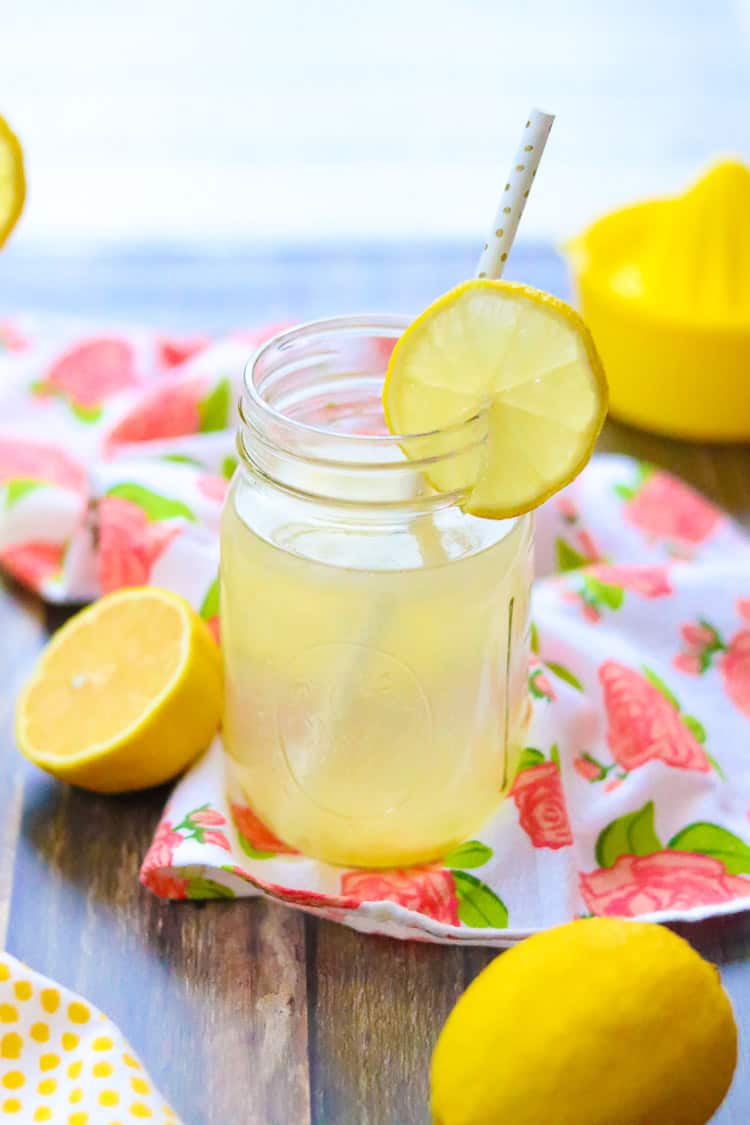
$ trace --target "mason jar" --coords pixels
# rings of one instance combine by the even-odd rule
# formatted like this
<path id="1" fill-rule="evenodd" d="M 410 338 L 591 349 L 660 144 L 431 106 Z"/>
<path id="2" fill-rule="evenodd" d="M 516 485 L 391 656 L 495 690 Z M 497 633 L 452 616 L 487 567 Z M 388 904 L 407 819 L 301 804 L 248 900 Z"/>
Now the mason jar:
<path id="1" fill-rule="evenodd" d="M 391 435 L 384 424 L 381 397 L 387 358 L 409 320 L 394 316 L 338 317 L 292 328 L 267 342 L 246 367 L 238 439 L 239 461 L 223 514 L 221 561 L 221 621 L 225 679 L 224 740 L 232 771 L 254 813 L 282 840 L 303 853 L 334 864 L 381 868 L 435 860 L 475 832 L 494 810 L 513 777 L 527 719 L 528 611 L 532 564 L 533 519 L 530 515 L 503 521 L 476 518 L 461 509 L 488 430 L 484 412 L 436 435 Z M 451 461 L 457 488 L 449 493 L 434 491 L 429 473 Z"/>

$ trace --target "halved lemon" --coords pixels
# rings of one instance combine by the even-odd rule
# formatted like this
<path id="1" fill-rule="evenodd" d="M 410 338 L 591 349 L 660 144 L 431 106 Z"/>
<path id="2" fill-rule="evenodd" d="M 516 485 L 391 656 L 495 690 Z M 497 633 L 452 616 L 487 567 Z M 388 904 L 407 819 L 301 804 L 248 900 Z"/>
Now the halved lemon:
<path id="1" fill-rule="evenodd" d="M 157 587 L 135 587 L 107 595 L 69 620 L 49 642 L 20 697 L 15 717 L 18 748 L 35 764 L 58 778 L 97 792 L 112 793 L 142 789 L 165 782 L 178 774 L 208 745 L 219 724 L 222 705 L 222 672 L 219 650 L 205 622 L 182 597 Z"/>
<path id="2" fill-rule="evenodd" d="M 26 189 L 22 149 L 18 139 L 4 118 L 0 115 L 0 248 L 4 244 L 15 225 L 23 208 Z"/>
<path id="3" fill-rule="evenodd" d="M 607 412 L 607 381 L 589 331 L 577 313 L 561 300 L 525 285 L 504 281 L 472 280 L 443 295 L 411 324 L 397 343 L 390 360 L 383 393 L 386 421 L 393 434 L 428 434 L 418 444 L 420 458 L 436 458 L 428 471 L 430 483 L 439 491 L 469 490 L 464 510 L 487 518 L 506 518 L 532 510 L 574 478 L 588 461 Z M 487 411 L 487 437 L 469 456 L 445 458 L 442 430 Z"/>

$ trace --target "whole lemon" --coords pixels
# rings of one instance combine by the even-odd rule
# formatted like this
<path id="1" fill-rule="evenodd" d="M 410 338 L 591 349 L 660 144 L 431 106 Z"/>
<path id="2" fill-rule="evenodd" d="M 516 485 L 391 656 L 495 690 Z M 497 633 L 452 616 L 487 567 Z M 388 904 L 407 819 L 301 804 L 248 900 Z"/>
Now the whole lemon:
<path id="1" fill-rule="evenodd" d="M 535 935 L 496 959 L 474 981 L 451 1012 L 438 1041 L 432 1061 L 432 1109 L 435 1125 L 706 1125 L 730 1087 L 737 1056 L 737 1034 L 732 1009 L 715 967 L 702 959 L 683 939 L 659 925 L 600 918 L 581 920 Z"/>

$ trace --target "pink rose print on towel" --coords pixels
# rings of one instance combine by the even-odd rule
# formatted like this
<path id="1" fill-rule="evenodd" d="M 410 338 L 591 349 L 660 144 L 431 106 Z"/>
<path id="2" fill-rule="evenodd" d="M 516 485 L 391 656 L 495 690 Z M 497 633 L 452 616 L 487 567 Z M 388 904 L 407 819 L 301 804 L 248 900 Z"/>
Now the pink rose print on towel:
<path id="1" fill-rule="evenodd" d="M 680 911 L 699 906 L 707 906 L 750 897 L 750 879 L 728 875 L 721 862 L 715 858 L 674 851 L 664 852 L 642 857 L 623 855 L 610 870 L 601 870 L 580 875 L 581 895 L 592 914 L 627 917 L 668 910 Z"/>
<path id="2" fill-rule="evenodd" d="M 616 773 L 610 778 L 610 774 L 618 769 L 617 762 L 606 765 L 588 752 L 581 752 L 574 759 L 573 766 L 577 774 L 584 780 L 591 783 L 605 782 L 603 789 L 606 793 L 612 792 L 620 786 L 627 776 L 627 773 Z"/>
<path id="3" fill-rule="evenodd" d="M 565 522 L 571 525 L 577 523 L 580 515 L 579 510 L 569 491 L 566 491 L 556 497 L 554 502 L 559 513 Z"/>
<path id="4" fill-rule="evenodd" d="M 168 871 L 160 869 L 154 869 L 141 874 L 140 883 L 160 898 L 170 900 L 183 900 L 187 898 L 189 881 L 178 876 L 171 875 Z"/>
<path id="5" fill-rule="evenodd" d="M 41 590 L 46 582 L 59 576 L 63 565 L 66 545 L 42 540 L 33 540 L 6 547 L 0 550 L 0 564 L 17 580 L 33 590 Z"/>
<path id="6" fill-rule="evenodd" d="M 231 807 L 232 818 L 238 833 L 240 844 L 244 852 L 252 858 L 269 858 L 278 854 L 295 855 L 299 854 L 296 850 L 283 842 L 272 832 L 248 806 L 233 803 Z"/>
<path id="7" fill-rule="evenodd" d="M 101 593 L 107 593 L 123 587 L 148 584 L 153 566 L 180 531 L 174 524 L 151 521 L 141 505 L 116 495 L 103 497 L 98 506 L 98 542 L 97 571 Z"/>
<path id="8" fill-rule="evenodd" d="M 644 668 L 642 673 L 613 661 L 607 661 L 599 667 L 599 679 L 602 687 L 608 724 L 607 744 L 616 763 L 627 772 L 657 759 L 674 768 L 708 772 L 714 764 L 701 744 L 706 734 L 699 722 L 691 716 L 682 714 L 677 700 L 662 681 L 650 669 Z"/>
<path id="9" fill-rule="evenodd" d="M 509 792 L 518 810 L 520 824 L 535 847 L 555 850 L 572 844 L 573 840 L 562 786 L 556 746 L 552 748 L 550 760 L 546 760 L 543 752 L 529 747 L 523 751 L 519 765 L 519 770 Z"/>
<path id="10" fill-rule="evenodd" d="M 141 883 L 160 897 L 171 899 L 184 899 L 187 894 L 187 880 L 171 875 L 169 871 L 176 851 L 183 840 L 183 836 L 173 829 L 171 822 L 166 819 L 161 821 L 155 834 L 154 839 L 141 867 L 140 878 Z"/>
<path id="11" fill-rule="evenodd" d="M 226 851 L 230 851 L 230 843 L 221 828 L 226 824 L 226 817 L 206 804 L 188 813 L 181 822 L 173 826 L 169 819 L 162 820 L 157 829 L 154 839 L 141 868 L 140 877 L 141 883 L 160 897 L 172 899 L 234 898 L 233 892 L 223 885 L 202 877 L 181 878 L 172 870 L 176 851 L 184 841 L 193 840 L 200 844 L 212 845 Z"/>
<path id="12" fill-rule="evenodd" d="M 186 814 L 182 821 L 174 827 L 174 833 L 181 833 L 181 840 L 194 840 L 201 844 L 210 844 L 227 851 L 231 850 L 225 832 L 221 831 L 221 827 L 226 825 L 226 818 L 218 811 L 210 808 L 207 803 Z"/>
<path id="13" fill-rule="evenodd" d="M 32 392 L 41 397 L 55 395 L 63 398 L 81 422 L 96 422 L 101 417 L 103 404 L 113 395 L 138 384 L 133 347 L 125 340 L 114 338 L 95 338 L 79 343 L 59 357 L 42 378 L 32 385 Z"/>
<path id="14" fill-rule="evenodd" d="M 203 389 L 203 380 L 187 383 L 177 383 L 159 388 L 146 394 L 128 414 L 111 431 L 107 440 L 107 448 L 111 450 L 123 444 L 171 438 L 197 433 L 200 427 L 199 403 Z"/>
<path id="15" fill-rule="evenodd" d="M 574 760 L 573 764 L 576 771 L 584 780 L 591 782 L 601 780 L 603 767 L 589 754 L 585 753 L 577 756 Z"/>
<path id="16" fill-rule="evenodd" d="M 374 901 L 389 901 L 425 915 L 439 922 L 450 925 L 459 925 L 458 900 L 452 871 L 435 866 L 385 871 L 357 871 L 346 873 L 341 879 L 341 893 L 360 903 Z"/>
<path id="17" fill-rule="evenodd" d="M 156 340 L 157 360 L 161 367 L 169 369 L 178 367 L 205 349 L 211 342 L 209 337 L 201 336 L 182 337 L 160 336 Z"/>
<path id="18" fill-rule="evenodd" d="M 342 876 L 341 893 L 357 903 L 391 901 L 446 925 L 461 925 L 473 928 L 507 928 L 508 912 L 504 903 L 489 886 L 466 869 L 485 866 L 493 857 L 492 849 L 479 840 L 468 840 L 444 857 L 443 865 L 436 864 L 383 871 L 351 871 Z"/>
<path id="19" fill-rule="evenodd" d="M 551 682 L 545 670 L 540 661 L 532 656 L 530 663 L 528 685 L 529 683 L 529 690 L 533 698 L 546 700 L 553 703 L 557 697 Z"/>
<path id="20" fill-rule="evenodd" d="M 222 378 L 212 388 L 209 379 L 203 377 L 175 380 L 144 395 L 128 414 L 111 430 L 106 441 L 106 450 L 111 453 L 124 444 L 171 439 L 188 435 L 222 430 L 228 428 L 231 403 L 231 386 L 228 378 Z"/>
<path id="21" fill-rule="evenodd" d="M 569 669 L 557 662 L 551 661 L 542 662 L 534 650 L 530 656 L 528 683 L 531 699 L 553 702 L 557 699 L 557 692 L 550 676 L 563 681 L 578 691 L 583 691 L 583 686 L 577 678 Z"/>
<path id="22" fill-rule="evenodd" d="M 629 917 L 665 910 L 684 910 L 699 906 L 707 906 L 750 897 L 750 879 L 741 877 L 742 873 L 750 873 L 750 845 L 724 828 L 707 822 L 688 824 L 664 846 L 657 835 L 654 822 L 654 802 L 649 802 L 643 807 L 612 822 L 600 833 L 596 846 L 598 870 L 580 874 L 580 891 L 587 908 L 593 914 Z"/>
<path id="23" fill-rule="evenodd" d="M 719 669 L 727 696 L 742 713 L 750 719 L 750 599 L 740 599 L 737 604 L 738 616 L 749 625 L 740 630 L 727 640 L 723 639 L 716 628 L 704 619 L 684 624 L 680 630 L 684 648 L 675 657 L 673 663 L 678 670 L 688 675 L 703 675 L 716 663 Z"/>
<path id="24" fill-rule="evenodd" d="M 635 593 L 647 599 L 652 599 L 670 595 L 672 591 L 667 567 L 659 566 L 602 565 L 589 567 L 587 571 L 602 583 Z"/>
<path id="25" fill-rule="evenodd" d="M 39 486 L 53 485 L 85 496 L 88 488 L 86 468 L 64 450 L 53 445 L 10 438 L 0 438 L 0 485 L 6 486 L 6 507 L 11 507 L 26 493 Z"/>
<path id="26" fill-rule="evenodd" d="M 151 846 L 143 862 L 142 869 L 142 875 L 156 868 L 171 866 L 175 851 L 183 841 L 183 836 L 175 830 L 168 819 L 163 819 L 158 826 Z"/>
<path id="27" fill-rule="evenodd" d="M 645 464 L 640 464 L 636 482 L 632 485 L 616 485 L 615 492 L 625 500 L 623 514 L 626 521 L 642 532 L 648 540 L 666 543 L 676 554 L 690 556 L 696 547 L 707 540 L 721 524 L 722 516 L 720 511 L 698 493 L 670 474 Z"/>
<path id="28" fill-rule="evenodd" d="M 619 610 L 625 602 L 626 592 L 631 592 L 642 598 L 653 599 L 671 595 L 672 589 L 667 568 L 662 566 L 594 565 L 570 574 L 564 582 L 562 596 L 564 600 L 581 606 L 584 618 L 593 624 L 601 620 L 604 610 Z"/>
<path id="29" fill-rule="evenodd" d="M 220 644 L 219 599 L 219 581 L 217 576 L 210 584 L 200 607 L 200 615 L 205 620 L 215 639 L 217 644 Z"/>
<path id="30" fill-rule="evenodd" d="M 24 350 L 29 346 L 29 342 L 20 330 L 12 321 L 2 320 L 0 323 L 0 354 L 4 351 L 13 352 L 19 352 Z"/>
<path id="31" fill-rule="evenodd" d="M 59 447 L 48 444 L 2 437 L 0 441 L 0 488 L 4 493 L 4 505 L 6 512 L 14 508 L 33 492 L 46 487 L 57 487 L 76 494 L 82 515 L 88 488 L 87 474 L 83 465 Z M 66 543 L 40 538 L 25 540 L 7 546 L 0 551 L 0 563 L 17 579 L 32 589 L 40 590 L 48 580 L 58 577 L 62 568 L 66 547 Z"/>
<path id="32" fill-rule="evenodd" d="M 726 652 L 721 660 L 721 672 L 727 694 L 739 710 L 750 718 L 750 629 L 744 629 L 731 640 Z"/>
<path id="33" fill-rule="evenodd" d="M 566 493 L 556 499 L 555 506 L 570 530 L 567 538 L 558 537 L 555 543 L 558 571 L 565 572 L 586 566 L 592 563 L 602 562 L 606 559 L 588 530 L 580 526 L 580 513 L 570 493 Z"/>

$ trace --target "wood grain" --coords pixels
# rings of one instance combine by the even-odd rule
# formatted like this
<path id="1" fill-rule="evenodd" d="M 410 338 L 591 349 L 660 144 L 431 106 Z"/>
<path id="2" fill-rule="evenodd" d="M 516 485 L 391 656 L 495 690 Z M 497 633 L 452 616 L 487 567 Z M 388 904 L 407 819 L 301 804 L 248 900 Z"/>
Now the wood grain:
<path id="1" fill-rule="evenodd" d="M 300 915 L 263 902 L 164 904 L 138 886 L 138 869 L 165 798 L 164 792 L 117 800 L 80 793 L 37 776 L 30 776 L 16 865 L 8 948 L 40 970 L 80 992 L 108 1012 L 143 1056 L 156 1082 L 187 1123 L 246 1122 L 250 1125 L 305 1125 L 310 1120 L 309 1095 L 304 921 Z"/>
<path id="2" fill-rule="evenodd" d="M 314 1012 L 311 1053 L 314 1094 L 314 1122 L 327 1125 L 382 1125 L 386 1123 L 427 1123 L 429 1058 L 439 1029 L 467 982 L 463 951 L 419 943 L 403 943 L 377 937 L 366 937 L 331 923 L 309 923 L 309 929 L 315 936 L 310 945 L 311 998 Z"/>
<path id="3" fill-rule="evenodd" d="M 0 584 L 0 636 L 2 640 L 0 647 L 0 790 L 0 947 L 6 943 L 16 850 L 22 813 L 24 765 L 15 748 L 13 732 L 15 701 L 28 669 L 45 640 L 44 611 L 41 604 L 15 584 L 3 580 Z"/>

